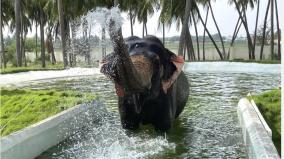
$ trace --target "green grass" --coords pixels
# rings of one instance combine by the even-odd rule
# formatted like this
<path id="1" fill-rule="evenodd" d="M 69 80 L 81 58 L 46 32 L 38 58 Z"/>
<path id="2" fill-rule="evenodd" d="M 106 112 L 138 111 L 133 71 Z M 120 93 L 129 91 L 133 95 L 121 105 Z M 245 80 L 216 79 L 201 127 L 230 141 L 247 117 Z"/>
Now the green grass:
<path id="1" fill-rule="evenodd" d="M 280 155 L 281 147 L 281 89 L 276 89 L 271 91 L 265 92 L 259 95 L 253 96 L 252 97 L 259 109 L 272 131 L 272 139 L 277 150 Z"/>
<path id="2" fill-rule="evenodd" d="M 94 95 L 72 91 L 41 90 L 19 89 L 10 90 L 6 89 L 1 89 L 0 102 L 0 117 L 1 121 L 0 124 L 1 136 L 4 136 L 21 129 L 31 125 L 58 113 L 69 108 L 82 103 L 88 102 L 97 97 Z"/>
<path id="3" fill-rule="evenodd" d="M 61 63 L 53 65 L 50 64 L 45 66 L 47 67 L 43 68 L 42 69 L 41 65 L 33 65 L 25 67 L 14 67 L 10 66 L 6 68 L 2 68 L 0 72 L 0 74 L 17 73 L 22 72 L 35 71 L 52 70 L 63 70 L 64 68 L 63 64 Z"/>

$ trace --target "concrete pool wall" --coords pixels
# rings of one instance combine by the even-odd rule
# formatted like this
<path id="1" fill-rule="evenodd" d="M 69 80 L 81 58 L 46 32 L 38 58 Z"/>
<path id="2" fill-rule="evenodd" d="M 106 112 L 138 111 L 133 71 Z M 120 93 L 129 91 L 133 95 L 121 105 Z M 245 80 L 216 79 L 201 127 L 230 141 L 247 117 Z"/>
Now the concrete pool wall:
<path id="1" fill-rule="evenodd" d="M 247 154 L 248 158 L 253 159 L 280 159 L 280 158 L 276 149 L 272 141 L 272 133 L 270 129 L 260 113 L 253 100 L 250 102 L 247 98 L 243 98 L 239 101 L 238 106 L 238 113 L 239 119 L 243 134 L 243 138 L 246 146 Z"/>
<path id="2" fill-rule="evenodd" d="M 68 137 L 73 134 L 91 121 L 94 113 L 95 112 L 94 108 L 98 105 L 95 100 L 91 103 L 78 105 L 46 119 L 40 122 L 1 138 L 0 142 L 1 146 L 1 159 L 28 159 L 35 158 L 50 147 L 54 146 Z"/>

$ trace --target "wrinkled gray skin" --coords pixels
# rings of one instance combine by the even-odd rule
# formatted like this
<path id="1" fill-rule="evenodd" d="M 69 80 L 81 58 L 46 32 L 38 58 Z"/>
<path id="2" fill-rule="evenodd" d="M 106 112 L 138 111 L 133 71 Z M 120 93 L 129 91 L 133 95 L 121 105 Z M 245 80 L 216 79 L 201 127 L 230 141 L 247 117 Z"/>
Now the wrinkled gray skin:
<path id="1" fill-rule="evenodd" d="M 165 94 L 162 88 L 162 81 L 169 79 L 176 69 L 175 65 L 169 60 L 176 56 L 164 47 L 159 41 L 158 43 L 155 37 L 151 37 L 143 39 L 133 40 L 128 40 L 126 45 L 121 34 L 121 30 L 117 31 L 113 31 L 110 26 L 110 33 L 114 48 L 114 52 L 106 57 L 104 60 L 105 64 L 101 67 L 101 72 L 122 87 L 125 93 L 124 97 L 119 97 L 118 103 L 121 120 L 123 128 L 130 129 L 137 129 L 140 123 L 145 124 L 152 124 L 158 131 L 166 131 L 171 128 L 171 125 L 174 119 L 178 117 L 186 104 L 189 93 L 189 84 L 183 71 Z M 160 50 L 155 53 L 155 49 Z M 143 70 L 147 68 L 147 71 Z"/>

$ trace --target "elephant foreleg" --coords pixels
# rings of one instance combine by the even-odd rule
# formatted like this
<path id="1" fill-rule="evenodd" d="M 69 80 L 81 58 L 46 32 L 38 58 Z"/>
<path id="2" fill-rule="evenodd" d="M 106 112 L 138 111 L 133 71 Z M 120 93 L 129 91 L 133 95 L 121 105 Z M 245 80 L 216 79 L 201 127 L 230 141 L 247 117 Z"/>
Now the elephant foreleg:
<path id="1" fill-rule="evenodd" d="M 139 128 L 139 126 L 141 119 L 140 115 L 136 113 L 135 109 L 135 105 L 134 101 L 132 97 L 120 97 L 119 100 L 119 110 L 121 121 L 121 123 L 123 128 L 126 129 L 134 130 Z"/>

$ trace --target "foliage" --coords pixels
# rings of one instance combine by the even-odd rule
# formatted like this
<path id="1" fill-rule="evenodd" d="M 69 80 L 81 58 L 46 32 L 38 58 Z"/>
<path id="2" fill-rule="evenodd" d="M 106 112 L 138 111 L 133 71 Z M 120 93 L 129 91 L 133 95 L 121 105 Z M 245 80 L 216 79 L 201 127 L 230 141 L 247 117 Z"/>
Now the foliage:
<path id="1" fill-rule="evenodd" d="M 272 131 L 272 139 L 275 145 L 275 146 L 279 153 L 280 155 L 281 145 L 281 89 L 277 89 L 270 91 L 262 93 L 264 94 L 257 95 L 252 97 L 259 109 Z"/>
<path id="2" fill-rule="evenodd" d="M 263 38 L 263 34 L 264 26 L 260 26 L 257 30 L 256 39 L 256 43 L 259 45 L 263 44 L 262 43 Z M 264 45 L 269 45 L 269 42 L 271 38 L 271 29 L 268 25 L 267 23 L 266 27 L 264 41 Z"/>
<path id="3" fill-rule="evenodd" d="M 94 95 L 73 91 L 42 90 L 17 89 L 12 90 L 6 89 L 1 89 L 0 102 L 1 102 L 0 113 L 0 117 L 1 121 L 0 125 L 1 131 L 1 136 L 4 136 L 33 124 L 53 115 L 54 115 L 75 105 L 91 101 L 91 100 L 96 98 Z"/>
<path id="4" fill-rule="evenodd" d="M 39 51 L 40 50 L 39 46 L 36 45 L 36 41 L 35 38 L 27 38 L 25 41 L 25 50 L 28 52 L 35 52 L 36 50 Z"/>

